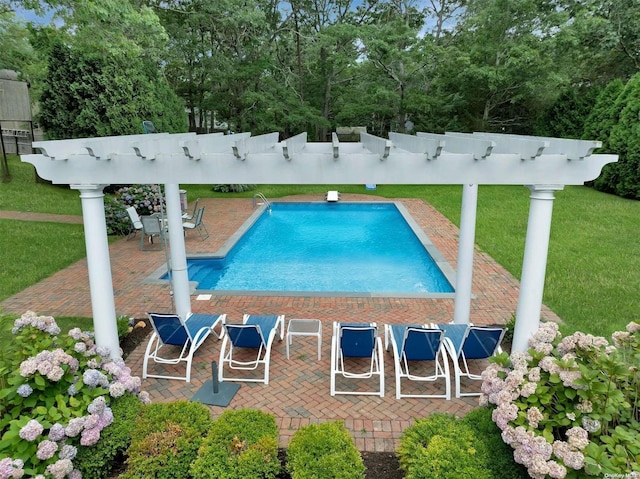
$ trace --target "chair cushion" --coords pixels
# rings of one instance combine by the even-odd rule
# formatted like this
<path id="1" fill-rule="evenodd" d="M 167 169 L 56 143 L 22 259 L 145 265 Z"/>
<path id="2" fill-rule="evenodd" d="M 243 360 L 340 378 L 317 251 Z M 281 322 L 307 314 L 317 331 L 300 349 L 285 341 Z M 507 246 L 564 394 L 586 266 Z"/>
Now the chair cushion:
<path id="1" fill-rule="evenodd" d="M 225 327 L 231 341 L 233 347 L 246 348 L 258 348 L 262 345 L 265 344 L 260 330 L 257 325 L 237 324 L 226 324 Z"/>
<path id="2" fill-rule="evenodd" d="M 443 332 L 440 330 L 432 330 L 424 328 L 420 326 L 408 325 L 391 325 L 393 339 L 396 344 L 399 354 L 403 354 L 408 361 L 415 361 L 434 360 L 440 347 Z"/>
<path id="3" fill-rule="evenodd" d="M 360 357 L 365 358 L 372 357 L 375 346 L 376 328 L 368 324 L 357 323 L 357 324 L 340 323 L 339 328 L 340 347 L 343 357 Z"/>
<path id="4" fill-rule="evenodd" d="M 189 339 L 187 332 L 180 319 L 177 315 L 154 314 L 150 313 L 149 316 L 163 344 L 181 346 L 185 344 Z"/>
<path id="5" fill-rule="evenodd" d="M 500 344 L 502 337 L 503 330 L 500 328 L 493 328 L 471 327 L 463 346 L 463 351 L 467 359 L 483 359 L 492 356 L 497 348 Z"/>

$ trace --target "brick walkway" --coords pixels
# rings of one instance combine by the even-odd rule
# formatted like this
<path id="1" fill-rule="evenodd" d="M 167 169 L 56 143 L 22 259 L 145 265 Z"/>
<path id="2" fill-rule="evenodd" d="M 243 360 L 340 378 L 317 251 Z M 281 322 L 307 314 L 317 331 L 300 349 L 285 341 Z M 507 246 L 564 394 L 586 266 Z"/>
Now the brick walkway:
<path id="1" fill-rule="evenodd" d="M 317 362 L 315 338 L 295 338 L 291 350 L 291 360 L 286 359 L 284 342 L 274 342 L 269 385 L 244 383 L 231 403 L 232 408 L 248 407 L 261 409 L 274 415 L 280 427 L 281 446 L 286 446 L 293 433 L 302 425 L 329 420 L 344 420 L 361 451 L 394 451 L 403 430 L 416 419 L 438 411 L 463 415 L 477 405 L 477 398 L 453 399 L 449 401 L 437 399 L 395 399 L 393 360 L 391 353 L 385 355 L 386 385 L 384 398 L 369 396 L 329 396 L 331 322 L 336 321 L 377 322 L 380 327 L 385 323 L 449 322 L 452 318 L 454 303 L 451 299 L 362 298 L 331 297 L 214 296 L 209 300 L 199 301 L 192 295 L 192 310 L 197 313 L 226 313 L 230 321 L 240 321 L 243 313 L 260 314 L 284 314 L 286 320 L 296 317 L 321 319 L 323 326 L 322 360 Z M 167 286 L 146 283 L 145 279 L 165 262 L 164 252 L 139 251 L 139 242 L 136 238 L 130 241 L 120 240 L 110 245 L 111 263 L 117 313 L 142 318 L 146 311 L 167 312 L 173 308 Z M 92 316 L 86 259 L 3 301 L 0 305 L 5 313 L 22 313 L 27 310 L 55 316 Z M 477 324 L 505 323 L 516 310 L 519 283 L 489 256 L 475 249 L 471 321 Z M 252 199 L 202 199 L 201 204 L 206 206 L 204 222 L 212 236 L 203 242 L 196 232 L 188 232 L 186 238 L 187 254 L 216 252 L 253 211 Z M 218 360 L 221 342 L 211 338 L 195 354 L 191 384 L 173 380 L 143 379 L 143 387 L 155 401 L 190 399 L 206 380 L 211 379 L 211 362 Z M 418 199 L 401 199 L 404 205 L 451 265 L 455 268 L 458 229 L 431 206 Z M 138 347 L 126 360 L 135 374 L 141 375 L 145 344 Z M 293 201 L 323 201 L 323 194 L 286 198 Z M 373 200 L 371 196 L 342 194 L 341 201 Z M 542 319 L 557 319 L 552 312 L 544 307 Z M 222 413 L 223 408 L 211 407 L 215 415 Z"/>

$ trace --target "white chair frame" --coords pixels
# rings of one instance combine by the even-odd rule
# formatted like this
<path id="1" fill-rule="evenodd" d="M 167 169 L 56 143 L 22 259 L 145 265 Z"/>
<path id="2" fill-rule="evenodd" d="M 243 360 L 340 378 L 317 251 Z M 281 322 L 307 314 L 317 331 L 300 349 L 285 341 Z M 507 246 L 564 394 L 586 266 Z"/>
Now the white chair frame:
<path id="1" fill-rule="evenodd" d="M 469 324 L 464 334 L 459 351 L 457 351 L 455 346 L 451 339 L 445 336 L 444 341 L 445 346 L 454 366 L 456 398 L 476 396 L 480 396 L 482 392 L 462 392 L 461 387 L 461 378 L 466 377 L 472 380 L 479 381 L 483 380 L 481 374 L 476 374 L 471 372 L 469 367 L 468 362 L 463 350 L 464 344 L 468 337 L 471 329 L 502 330 L 495 349 L 492 353 L 483 358 L 478 358 L 479 360 L 483 359 L 487 359 L 502 352 L 501 343 L 506 332 L 506 328 L 494 328 L 490 327 L 476 326 Z M 435 324 L 432 324 L 432 327 L 439 327 Z"/>
<path id="2" fill-rule="evenodd" d="M 423 376 L 412 374 L 405 353 L 398 349 L 398 342 L 402 345 L 411 328 L 417 329 L 435 329 L 425 325 L 420 326 L 410 325 L 406 325 L 405 338 L 395 338 L 391 325 L 385 323 L 385 348 L 388 352 L 390 344 L 391 345 L 394 357 L 396 394 L 396 399 L 400 399 L 404 397 L 425 398 L 443 398 L 447 400 L 451 400 L 451 380 L 448 357 L 443 337 L 434 360 L 434 373 L 431 375 Z M 445 383 L 445 394 L 403 394 L 401 387 L 403 378 L 413 381 L 422 382 L 435 382 L 442 378 Z M 426 360 L 421 360 L 421 362 L 426 362 Z"/>
<path id="3" fill-rule="evenodd" d="M 261 330 L 258 325 L 250 323 L 252 314 L 243 314 L 243 321 L 241 325 L 228 325 L 223 320 L 223 340 L 220 352 L 220 357 L 218 367 L 218 376 L 220 381 L 257 382 L 268 384 L 272 344 L 277 334 L 279 334 L 279 340 L 282 341 L 284 337 L 284 329 L 285 315 L 277 315 L 275 324 L 271 330 L 267 332 Z M 226 329 L 228 326 L 232 326 L 250 328 L 256 328 L 260 333 L 262 340 L 254 359 L 250 361 L 241 361 L 233 358 L 233 354 L 234 346 Z M 237 370 L 254 370 L 261 366 L 264 366 L 264 374 L 263 378 L 245 378 L 234 376 L 225 376 L 224 371 L 225 363 L 230 369 Z M 263 336 L 266 332 L 268 337 Z"/>
<path id="4" fill-rule="evenodd" d="M 188 383 L 191 377 L 191 367 L 194 354 L 212 332 L 215 334 L 214 328 L 225 321 L 226 314 L 214 315 L 195 315 L 190 312 L 185 321 L 175 314 L 147 313 L 154 330 L 146 348 L 143 363 L 143 378 L 177 379 L 184 380 Z M 184 343 L 178 356 L 167 358 L 160 355 L 163 347 L 178 347 L 180 346 L 165 344 L 163 341 L 157 328 L 152 316 L 167 317 L 175 317 L 179 319 L 186 335 L 187 339 Z M 186 362 L 186 372 L 185 376 L 174 376 L 151 374 L 148 373 L 148 364 L 150 359 L 159 364 L 175 365 L 181 362 Z M 193 335 L 185 324 L 191 319 L 200 318 L 204 316 L 218 316 L 212 323 L 202 327 Z M 220 339 L 222 333 L 217 337 Z"/>

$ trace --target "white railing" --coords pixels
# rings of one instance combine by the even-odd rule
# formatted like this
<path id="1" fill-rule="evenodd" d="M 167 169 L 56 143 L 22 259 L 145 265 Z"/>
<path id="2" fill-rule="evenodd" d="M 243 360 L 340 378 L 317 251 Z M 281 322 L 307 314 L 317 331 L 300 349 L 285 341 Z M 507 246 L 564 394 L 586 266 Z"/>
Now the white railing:
<path id="1" fill-rule="evenodd" d="M 256 206 L 264 204 L 266 206 L 267 210 L 271 211 L 271 204 L 266 198 L 263 194 L 258 192 L 258 193 L 254 194 L 253 199 L 253 207 L 255 208 Z"/>

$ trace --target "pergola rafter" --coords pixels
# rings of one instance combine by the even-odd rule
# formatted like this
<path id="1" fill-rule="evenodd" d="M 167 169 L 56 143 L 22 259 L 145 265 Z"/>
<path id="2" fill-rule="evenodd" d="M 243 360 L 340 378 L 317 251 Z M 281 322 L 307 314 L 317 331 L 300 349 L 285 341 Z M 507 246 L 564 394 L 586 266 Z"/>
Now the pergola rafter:
<path id="1" fill-rule="evenodd" d="M 592 154 L 601 142 L 485 133 L 448 133 L 444 134 L 419 133 L 415 136 L 391 132 L 388 139 L 362 133 L 360 142 L 340 142 L 334 133 L 330 143 L 307 142 L 307 133 L 302 133 L 284 141 L 278 141 L 279 133 L 254 136 L 247 132 L 234 135 L 159 134 L 77 139 L 37 142 L 33 146 L 40 149 L 40 154 L 22 155 L 22 160 L 35 166 L 40 176 L 57 184 L 69 184 L 80 191 L 86 235 L 88 266 L 97 343 L 117 354 L 118 342 L 102 189 L 108 184 L 165 183 L 176 310 L 184 317 L 191 309 L 178 184 L 463 184 L 462 209 L 457 271 L 454 322 L 469 322 L 477 192 L 477 185 L 526 185 L 532 192 L 513 348 L 517 351 L 525 351 L 530 336 L 539 325 L 554 193 L 565 185 L 580 185 L 597 177 L 605 164 L 617 161 L 617 155 Z"/>

